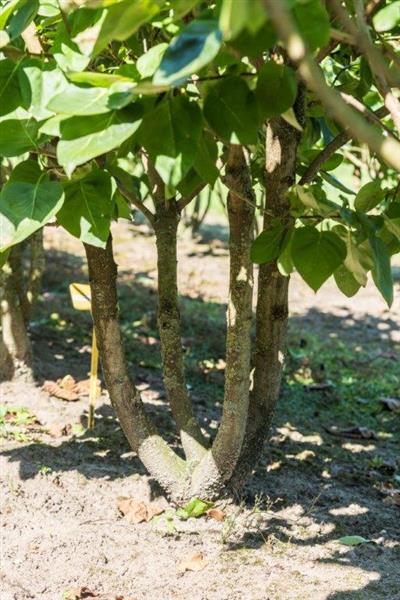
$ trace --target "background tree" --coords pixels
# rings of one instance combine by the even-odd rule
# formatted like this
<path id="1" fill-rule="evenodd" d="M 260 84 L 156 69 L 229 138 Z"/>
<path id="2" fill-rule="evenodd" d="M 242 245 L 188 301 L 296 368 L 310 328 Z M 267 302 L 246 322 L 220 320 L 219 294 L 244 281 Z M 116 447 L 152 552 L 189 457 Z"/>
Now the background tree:
<path id="1" fill-rule="evenodd" d="M 315 292 L 332 274 L 343 293 L 350 296 L 366 284 L 369 271 L 389 306 L 394 298 L 389 256 L 400 250 L 400 208 L 397 179 L 400 170 L 399 113 L 399 57 L 395 39 L 400 27 L 399 2 L 377 3 L 323 1 L 224 0 L 218 4 L 188 0 L 107 0 L 30 2 L 16 0 L 1 3 L 0 19 L 3 58 L 0 62 L 1 99 L 0 154 L 14 159 L 16 165 L 2 190 L 0 200 L 3 252 L 23 240 L 56 216 L 57 223 L 84 243 L 88 260 L 94 320 L 107 388 L 126 437 L 149 471 L 175 500 L 196 495 L 207 499 L 243 485 L 258 458 L 278 398 L 285 355 L 289 275 L 295 268 Z M 219 178 L 227 188 L 230 266 L 224 404 L 220 425 L 214 440 L 206 439 L 198 424 L 185 379 L 177 282 L 177 229 L 183 210 L 205 186 L 214 186 Z M 128 374 L 118 320 L 117 271 L 113 257 L 110 221 L 128 215 L 132 206 L 142 211 L 154 230 L 158 257 L 159 324 L 165 389 L 182 442 L 184 459 L 169 447 L 148 417 L 138 391 Z M 367 148 L 371 179 L 355 193 L 329 173 L 344 160 L 357 164 L 356 153 Z M 253 263 L 259 263 L 254 357 L 252 361 Z M 263 232 L 253 241 L 255 211 L 263 214 Z M 29 152 L 38 155 L 37 163 L 26 157 Z"/>

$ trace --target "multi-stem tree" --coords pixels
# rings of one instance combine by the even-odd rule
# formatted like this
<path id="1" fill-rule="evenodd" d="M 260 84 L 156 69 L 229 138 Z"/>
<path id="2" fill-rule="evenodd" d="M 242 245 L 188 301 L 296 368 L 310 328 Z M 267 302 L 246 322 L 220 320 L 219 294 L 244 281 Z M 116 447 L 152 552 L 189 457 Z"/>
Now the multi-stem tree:
<path id="1" fill-rule="evenodd" d="M 52 219 L 85 244 L 92 290 L 92 310 L 107 388 L 126 437 L 146 467 L 174 500 L 195 496 L 210 498 L 241 487 L 249 476 L 261 452 L 279 394 L 284 364 L 290 273 L 295 269 L 315 291 L 332 275 L 341 291 L 350 297 L 366 284 L 369 271 L 389 306 L 394 296 L 389 257 L 400 250 L 400 207 L 397 178 L 400 171 L 399 32 L 399 2 L 348 0 L 223 0 L 218 2 L 191 0 L 12 0 L 0 3 L 1 52 L 0 71 L 0 155 L 13 158 L 15 168 L 1 191 L 0 208 L 3 253 Z M 207 440 L 198 423 L 185 378 L 177 281 L 177 233 L 182 211 L 207 185 L 213 187 L 219 178 L 226 187 L 230 262 L 223 413 L 215 439 Z M 154 231 L 158 258 L 158 317 L 165 389 L 182 443 L 184 459 L 169 446 L 151 421 L 127 368 L 118 320 L 117 269 L 113 257 L 110 222 L 127 215 L 132 207 L 141 210 Z M 370 176 L 357 190 L 349 189 L 332 172 L 343 162 L 360 167 L 360 152 Z M 256 211 L 263 216 L 263 232 L 253 241 Z M 257 299 L 253 293 L 253 263 L 259 263 Z M 255 345 L 252 349 L 253 307 L 255 311 Z M 27 153 L 35 153 L 37 161 L 25 158 Z"/>

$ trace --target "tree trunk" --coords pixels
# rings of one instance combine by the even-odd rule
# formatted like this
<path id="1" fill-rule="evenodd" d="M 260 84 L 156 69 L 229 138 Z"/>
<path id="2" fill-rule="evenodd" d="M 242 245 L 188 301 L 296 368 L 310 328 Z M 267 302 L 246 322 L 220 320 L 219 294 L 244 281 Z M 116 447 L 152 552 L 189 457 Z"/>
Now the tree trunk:
<path id="1" fill-rule="evenodd" d="M 242 146 L 230 146 L 225 179 L 230 190 L 227 201 L 230 232 L 229 248 L 230 256 L 230 268 L 229 299 L 227 316 L 226 367 L 223 412 L 220 426 L 211 449 L 193 473 L 192 489 L 193 495 L 201 494 L 206 497 L 212 497 L 218 495 L 235 470 L 241 450 L 246 427 L 249 397 L 251 344 L 252 299 L 253 293 L 253 267 L 250 257 L 250 249 L 253 236 L 255 200 L 250 173 Z"/>
<path id="2" fill-rule="evenodd" d="M 149 177 L 157 191 L 153 195 L 156 210 L 154 220 L 154 226 L 157 249 L 158 283 L 158 320 L 163 368 L 163 378 L 168 400 L 179 432 L 183 448 L 190 467 L 194 467 L 205 454 L 207 443 L 202 433 L 194 413 L 192 404 L 188 391 L 185 376 L 181 335 L 181 321 L 179 305 L 177 279 L 177 230 L 180 218 L 175 199 L 165 200 L 164 185 L 159 179 L 152 165 L 149 165 Z"/>
<path id="3" fill-rule="evenodd" d="M 250 398 L 245 440 L 239 462 L 231 482 L 233 490 L 239 490 L 249 477 L 261 454 L 264 441 L 270 427 L 274 411 L 279 395 L 286 351 L 286 339 L 288 316 L 288 293 L 289 277 L 282 276 L 275 262 L 260 265 L 258 279 L 258 290 L 256 314 L 256 348 L 254 362 L 254 383 Z M 279 218 L 284 223 L 290 224 L 289 202 L 287 196 L 288 189 L 295 181 L 297 148 L 301 137 L 300 132 L 293 128 L 281 117 L 270 120 L 267 126 L 266 141 L 266 171 L 265 176 L 266 198 L 266 212 L 264 216 L 264 230 L 268 229 L 273 219 Z M 301 90 L 295 106 L 297 118 L 301 124 L 303 112 L 303 94 Z"/>
<path id="4" fill-rule="evenodd" d="M 41 287 L 41 283 L 44 270 L 45 262 L 43 246 L 43 230 L 40 229 L 23 242 L 14 247 L 10 254 L 9 261 L 13 274 L 15 283 L 15 287 L 25 324 L 27 326 L 36 307 Z M 24 256 L 27 252 L 29 256 L 29 267 L 27 271 L 24 268 Z"/>
<path id="5" fill-rule="evenodd" d="M 105 249 L 99 248 L 85 244 L 85 250 L 87 256 L 92 297 L 92 313 L 106 385 L 122 428 L 131 446 L 150 473 L 174 499 L 184 496 L 186 476 L 186 467 L 184 461 L 180 459 L 162 438 L 154 426 L 146 413 L 139 393 L 128 374 L 119 325 L 118 303 L 116 283 L 117 277 L 117 268 L 113 258 L 111 236 Z"/>
<path id="6" fill-rule="evenodd" d="M 0 293 L 1 299 L 1 325 L 2 347 L 0 354 L 2 364 L 0 371 L 9 379 L 19 379 L 25 381 L 31 381 L 33 378 L 32 363 L 32 352 L 30 340 L 28 336 L 19 298 L 18 291 L 19 279 L 20 275 L 18 271 L 15 273 L 12 268 L 12 264 L 17 264 L 20 258 L 20 248 L 17 246 L 10 250 L 9 260 L 0 272 L 0 277 L 1 289 Z"/>

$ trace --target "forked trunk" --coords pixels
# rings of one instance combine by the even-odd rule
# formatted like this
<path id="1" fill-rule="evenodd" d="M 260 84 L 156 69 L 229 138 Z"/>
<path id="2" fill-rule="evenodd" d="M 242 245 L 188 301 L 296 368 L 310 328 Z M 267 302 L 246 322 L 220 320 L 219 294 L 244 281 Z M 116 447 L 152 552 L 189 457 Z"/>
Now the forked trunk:
<path id="1" fill-rule="evenodd" d="M 119 315 L 116 283 L 117 277 L 117 268 L 113 258 L 111 236 L 105 250 L 85 244 L 92 296 L 92 313 L 106 385 L 122 428 L 131 446 L 147 469 L 174 498 L 183 497 L 186 486 L 186 467 L 184 461 L 177 456 L 160 435 L 146 413 L 140 395 L 128 373 L 119 324 Z"/>

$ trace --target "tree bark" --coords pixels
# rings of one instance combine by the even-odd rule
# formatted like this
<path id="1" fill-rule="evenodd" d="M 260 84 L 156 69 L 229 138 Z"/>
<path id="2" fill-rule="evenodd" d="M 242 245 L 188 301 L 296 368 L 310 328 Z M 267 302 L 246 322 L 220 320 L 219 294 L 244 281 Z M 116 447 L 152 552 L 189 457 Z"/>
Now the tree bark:
<path id="1" fill-rule="evenodd" d="M 172 200 L 167 207 L 164 203 L 157 204 L 154 225 L 157 249 L 158 277 L 158 318 L 163 368 L 163 377 L 168 399 L 181 439 L 182 444 L 187 460 L 193 464 L 198 462 L 205 453 L 206 441 L 202 433 L 194 413 L 185 378 L 181 334 L 181 321 L 179 305 L 177 282 L 177 229 L 179 221 L 175 200 Z"/>
<path id="2" fill-rule="evenodd" d="M 129 376 L 124 353 L 119 324 L 118 304 L 116 283 L 117 277 L 117 268 L 113 258 L 111 236 L 105 249 L 84 244 L 87 257 L 92 297 L 92 313 L 105 380 L 112 404 L 115 409 L 122 428 L 131 446 L 149 472 L 173 498 L 178 499 L 184 495 L 186 476 L 187 476 L 185 463 L 175 453 L 162 438 L 146 413 L 139 393 Z"/>
<path id="3" fill-rule="evenodd" d="M 43 246 L 43 230 L 40 229 L 23 242 L 14 247 L 10 255 L 9 260 L 13 274 L 15 283 L 15 287 L 25 324 L 27 327 L 36 307 L 40 291 L 45 262 Z M 29 259 L 29 268 L 27 274 L 24 268 L 24 256 L 28 249 Z"/>
<path id="4" fill-rule="evenodd" d="M 186 384 L 181 335 L 181 321 L 179 305 L 177 277 L 177 230 L 180 219 L 180 213 L 174 198 L 167 200 L 165 194 L 164 185 L 153 166 L 149 160 L 148 167 L 149 179 L 153 188 L 153 197 L 155 208 L 155 212 L 153 224 L 156 238 L 158 275 L 158 320 L 163 368 L 163 378 L 168 400 L 181 440 L 189 468 L 194 467 L 206 453 L 207 442 L 202 433 L 194 412 Z"/>
<path id="5" fill-rule="evenodd" d="M 247 480 L 258 461 L 262 451 L 264 441 L 270 427 L 274 411 L 279 395 L 286 351 L 286 338 L 288 318 L 288 293 L 289 277 L 285 277 L 279 272 L 276 261 L 259 266 L 256 317 L 256 347 L 254 361 L 254 381 L 250 399 L 245 439 L 238 464 L 230 483 L 234 490 L 239 490 Z M 289 202 L 287 196 L 288 189 L 295 181 L 297 148 L 302 134 L 292 127 L 283 119 L 279 117 L 271 120 L 267 125 L 266 140 L 266 169 L 265 176 L 266 198 L 266 212 L 264 216 L 264 230 L 268 229 L 273 219 L 279 218 L 284 223 L 290 223 Z M 303 93 L 301 89 L 295 107 L 296 116 L 300 123 L 303 121 Z"/>
<path id="6" fill-rule="evenodd" d="M 19 272 L 13 272 L 12 265 L 19 261 L 20 248 L 17 246 L 11 249 L 9 260 L 0 272 L 0 277 L 1 289 L 0 293 L 1 299 L 1 325 L 2 347 L 0 355 L 2 362 L 0 370 L 7 379 L 18 379 L 24 381 L 30 381 L 33 379 L 32 360 L 32 352 L 30 340 L 28 336 L 18 293 Z"/>
<path id="7" fill-rule="evenodd" d="M 255 199 L 250 173 L 242 146 L 231 145 L 229 151 L 225 177 L 229 190 L 227 203 L 230 231 L 229 249 L 230 255 L 230 267 L 229 300 L 227 314 L 226 365 L 223 413 L 220 425 L 213 446 L 193 473 L 192 486 L 192 493 L 204 497 L 211 497 L 218 495 L 235 470 L 241 450 L 246 427 L 249 397 L 253 282 L 253 268 L 250 256 L 250 249 L 253 236 Z"/>

